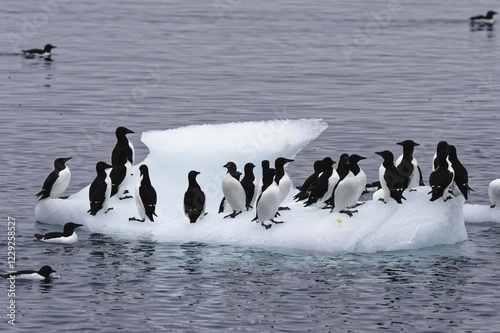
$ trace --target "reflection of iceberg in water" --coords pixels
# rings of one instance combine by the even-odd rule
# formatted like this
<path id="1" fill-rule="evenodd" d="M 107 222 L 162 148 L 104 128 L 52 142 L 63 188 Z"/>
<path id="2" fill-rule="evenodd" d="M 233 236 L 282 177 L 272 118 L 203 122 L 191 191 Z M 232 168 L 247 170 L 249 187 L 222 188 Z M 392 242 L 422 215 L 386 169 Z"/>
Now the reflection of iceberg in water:
<path id="1" fill-rule="evenodd" d="M 308 143 L 318 137 L 327 126 L 320 120 L 303 119 L 193 126 L 170 130 L 144 132 L 141 139 L 148 146 L 150 153 L 145 160 L 134 167 L 129 189 L 132 193 L 138 177 L 138 166 L 143 163 L 149 166 L 151 178 L 158 195 L 157 213 L 159 218 L 153 223 L 128 222 L 128 218 L 137 214 L 134 201 L 112 198 L 110 205 L 115 208 L 107 214 L 99 213 L 94 217 L 85 213 L 88 209 L 88 187 L 66 199 L 51 199 L 40 202 L 35 209 L 36 219 L 42 222 L 62 225 L 68 221 L 75 221 L 83 224 L 92 231 L 127 238 L 146 238 L 156 241 L 198 242 L 263 247 L 274 247 L 331 252 L 351 251 L 368 252 L 387 250 L 413 249 L 440 244 L 451 244 L 467 239 L 463 215 L 463 198 L 431 203 L 427 195 L 429 188 L 425 187 L 410 193 L 403 205 L 371 201 L 357 208 L 359 212 L 352 217 L 295 203 L 290 199 L 296 192 L 292 192 L 285 202 L 292 210 L 281 212 L 281 219 L 286 222 L 266 230 L 259 224 L 251 221 L 255 215 L 254 211 L 244 212 L 234 219 L 222 219 L 223 214 L 217 214 L 219 202 L 222 196 L 221 180 L 225 173 L 223 166 L 227 161 L 234 161 L 241 170 L 247 161 L 259 166 L 262 159 L 273 161 L 279 156 L 292 158 Z M 187 173 L 193 169 L 201 172 L 198 180 L 207 197 L 207 216 L 193 225 L 184 215 L 182 205 L 183 196 L 187 186 Z M 260 177 L 260 168 L 256 168 L 256 177 Z"/>

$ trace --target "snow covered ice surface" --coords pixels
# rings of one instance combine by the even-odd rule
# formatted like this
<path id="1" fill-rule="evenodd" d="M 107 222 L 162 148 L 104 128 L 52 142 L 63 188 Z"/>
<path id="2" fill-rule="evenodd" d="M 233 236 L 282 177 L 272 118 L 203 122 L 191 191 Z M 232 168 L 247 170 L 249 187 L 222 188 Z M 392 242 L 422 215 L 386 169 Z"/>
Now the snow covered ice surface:
<path id="1" fill-rule="evenodd" d="M 88 186 L 66 199 L 47 199 L 39 202 L 35 209 L 35 217 L 39 222 L 62 225 L 71 220 L 82 224 L 90 231 L 126 238 L 149 238 L 157 242 L 176 241 L 196 241 L 217 244 L 227 244 L 271 248 L 281 248 L 328 252 L 367 252 L 414 249 L 441 244 L 452 244 L 468 239 L 464 221 L 464 197 L 457 197 L 447 201 L 429 202 L 429 187 L 421 187 L 416 191 L 405 194 L 407 200 L 402 205 L 370 200 L 358 208 L 353 217 L 296 203 L 291 199 L 296 192 L 292 191 L 283 204 L 290 207 L 290 211 L 282 211 L 279 219 L 286 221 L 267 230 L 258 223 L 250 221 L 255 217 L 255 211 L 246 211 L 234 218 L 223 219 L 224 214 L 217 214 L 222 195 L 221 181 L 227 170 L 222 166 L 229 161 L 235 162 L 241 172 L 245 163 L 250 162 L 255 164 L 256 179 L 260 178 L 261 161 L 268 158 L 273 166 L 275 159 L 280 156 L 292 158 L 305 146 L 320 135 L 328 126 L 320 119 L 300 119 L 190 126 L 164 131 L 150 131 L 143 133 L 141 139 L 151 151 L 144 161 L 136 164 L 128 188 L 132 195 L 139 176 L 139 165 L 148 164 L 151 180 L 158 194 L 155 223 L 129 221 L 128 218 L 138 214 L 134 199 L 119 200 L 113 196 L 109 206 L 115 208 L 106 214 L 100 212 L 95 216 L 89 215 Z M 196 178 L 207 196 L 207 216 L 192 225 L 183 212 L 183 197 L 187 187 L 187 175 L 190 170 L 196 170 L 202 173 Z"/>

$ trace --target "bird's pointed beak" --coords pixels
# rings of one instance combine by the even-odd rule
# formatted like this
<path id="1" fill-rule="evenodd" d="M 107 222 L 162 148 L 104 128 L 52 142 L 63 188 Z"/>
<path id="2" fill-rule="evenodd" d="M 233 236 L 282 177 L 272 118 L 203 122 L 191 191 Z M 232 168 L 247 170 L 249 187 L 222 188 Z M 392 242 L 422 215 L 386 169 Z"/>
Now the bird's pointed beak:
<path id="1" fill-rule="evenodd" d="M 65 162 L 70 161 L 68 160 L 72 159 L 72 157 L 67 157 L 69 158 L 65 158 L 64 161 Z"/>

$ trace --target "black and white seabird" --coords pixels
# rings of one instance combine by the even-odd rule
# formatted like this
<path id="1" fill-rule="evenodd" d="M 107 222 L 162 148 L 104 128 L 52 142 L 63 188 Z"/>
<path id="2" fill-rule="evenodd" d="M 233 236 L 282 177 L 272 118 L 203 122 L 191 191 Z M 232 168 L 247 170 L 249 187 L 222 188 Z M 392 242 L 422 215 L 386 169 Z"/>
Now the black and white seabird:
<path id="1" fill-rule="evenodd" d="M 120 153 L 121 154 L 125 154 L 128 160 L 133 164 L 134 162 L 135 154 L 134 147 L 131 141 L 125 136 L 130 133 L 136 133 L 124 127 L 118 127 L 115 132 L 117 140 L 115 146 L 112 151 L 111 158 L 111 164 L 114 165 L 118 163 Z"/>
<path id="2" fill-rule="evenodd" d="M 262 192 L 257 200 L 256 207 L 256 218 L 261 224 L 263 226 L 268 229 L 273 225 L 269 224 L 265 224 L 266 221 L 270 221 L 277 224 L 284 222 L 274 220 L 279 208 L 281 201 L 281 192 L 278 185 L 275 180 L 276 174 L 276 170 L 272 168 L 268 168 L 264 173 L 262 179 L 263 184 L 262 187 Z"/>
<path id="3" fill-rule="evenodd" d="M 366 159 L 366 157 L 361 156 L 357 154 L 351 154 L 349 157 L 349 167 L 351 172 L 353 173 L 356 180 L 356 191 L 353 196 L 353 200 L 349 205 L 349 207 L 353 207 L 358 205 L 358 201 L 365 189 L 367 180 L 365 172 L 360 168 L 358 163 L 362 160 Z"/>
<path id="4" fill-rule="evenodd" d="M 34 234 L 34 236 L 37 240 L 49 243 L 72 244 L 76 243 L 78 240 L 77 234 L 73 231 L 77 228 L 83 226 L 82 224 L 72 223 L 74 222 L 69 222 L 64 225 L 63 232 L 51 232 L 43 234 Z"/>
<path id="5" fill-rule="evenodd" d="M 389 203 L 390 198 L 394 199 L 397 203 L 402 204 L 402 199 L 406 199 L 403 194 L 405 179 L 401 174 L 394 164 L 394 158 L 393 153 L 387 150 L 375 152 L 384 159 L 379 169 L 379 179 L 383 193 L 383 199 L 384 203 Z"/>
<path id="6" fill-rule="evenodd" d="M 291 180 L 288 174 L 285 170 L 285 165 L 290 162 L 295 160 L 282 157 L 278 157 L 275 161 L 275 170 L 276 174 L 275 175 L 274 180 L 278 185 L 280 192 L 280 203 L 284 201 L 288 195 L 290 191 L 292 185 Z M 280 207 L 280 209 L 290 209 L 287 207 Z"/>
<path id="7" fill-rule="evenodd" d="M 335 163 L 330 157 L 326 157 L 322 160 L 323 164 L 323 171 L 318 178 L 313 188 L 311 188 L 308 198 L 304 205 L 305 207 L 316 204 L 323 205 L 324 200 L 329 199 L 334 187 L 338 181 L 339 175 L 338 177 L 337 171 L 332 168 Z"/>
<path id="8" fill-rule="evenodd" d="M 97 176 L 91 184 L 89 191 L 90 210 L 86 211 L 92 215 L 96 215 L 98 211 L 102 210 L 106 213 L 113 208 L 108 208 L 111 191 L 111 180 L 106 170 L 112 167 L 112 166 L 102 161 L 101 161 L 96 164 L 96 168 Z"/>
<path id="9" fill-rule="evenodd" d="M 112 186 L 111 193 L 111 198 L 118 193 L 119 200 L 130 198 L 133 196 L 127 195 L 128 192 L 127 187 L 129 178 L 131 174 L 132 164 L 128 158 L 129 154 L 129 146 L 124 146 L 120 151 L 111 171 L 109 175 L 111 179 Z"/>
<path id="10" fill-rule="evenodd" d="M 257 199 L 260 195 L 262 191 L 263 181 L 262 177 L 270 167 L 270 163 L 269 160 L 262 160 L 261 164 L 262 172 L 261 177 L 257 182 L 257 183 L 255 191 L 255 196 Z"/>
<path id="11" fill-rule="evenodd" d="M 430 175 L 429 180 L 429 184 L 431 187 L 431 192 L 428 193 L 432 195 L 430 201 L 434 201 L 440 198 L 442 198 L 446 201 L 451 198 L 448 193 L 453 183 L 454 177 L 454 171 L 448 158 L 448 150 L 442 150 L 437 154 L 438 163 L 438 167 Z"/>
<path id="12" fill-rule="evenodd" d="M 325 208 L 329 207 L 333 211 L 345 213 L 351 216 L 354 211 L 347 210 L 353 201 L 358 189 L 356 179 L 354 175 L 350 170 L 350 162 L 348 153 L 343 153 L 340 157 L 336 169 L 339 179 L 334 187 L 330 198 L 325 201 Z"/>
<path id="13" fill-rule="evenodd" d="M 61 196 L 67 188 L 69 184 L 71 177 L 71 173 L 69 168 L 64 164 L 72 158 L 70 157 L 66 158 L 59 158 L 54 161 L 54 169 L 48 176 L 44 182 L 42 189 L 36 196 L 39 197 L 39 200 L 45 199 L 49 197 L 52 198 L 57 198 Z"/>
<path id="14" fill-rule="evenodd" d="M 154 222 L 154 217 L 152 216 L 157 216 L 155 212 L 157 200 L 157 194 L 153 186 L 152 186 L 147 165 L 144 164 L 139 167 L 141 179 L 137 182 L 135 194 L 135 199 L 140 218 L 133 217 L 129 218 L 129 221 L 135 221 L 144 222 L 147 216 L 151 222 Z"/>
<path id="15" fill-rule="evenodd" d="M 184 211 L 185 215 L 190 219 L 190 223 L 195 223 L 198 219 L 202 219 L 205 214 L 206 203 L 205 199 L 205 195 L 197 181 L 196 177 L 201 173 L 193 170 L 188 173 L 188 187 L 184 195 Z"/>
<path id="16" fill-rule="evenodd" d="M 322 160 L 318 160 L 316 161 L 315 161 L 313 166 L 314 172 L 307 178 L 306 179 L 302 185 L 303 186 L 297 187 L 300 191 L 293 197 L 297 201 L 301 201 L 307 199 L 309 195 L 310 191 L 314 185 L 322 171 L 323 171 L 323 164 Z"/>
<path id="17" fill-rule="evenodd" d="M 467 201 L 469 192 L 474 190 L 469 187 L 468 182 L 468 173 L 466 169 L 459 160 L 457 156 L 457 152 L 456 147 L 452 145 L 448 145 L 448 158 L 451 164 L 451 166 L 454 172 L 454 181 L 452 187 L 453 194 L 456 196 L 461 193 Z M 458 192 L 455 187 L 455 186 L 458 187 Z"/>
<path id="18" fill-rule="evenodd" d="M 495 15 L 498 13 L 494 11 L 488 11 L 486 15 L 479 15 L 471 17 L 470 16 L 470 20 L 471 24 L 487 24 L 491 25 L 494 24 L 495 21 L 494 16 Z"/>
<path id="19" fill-rule="evenodd" d="M 245 207 L 246 205 L 246 210 L 253 208 L 253 203 L 255 195 L 255 176 L 253 170 L 256 166 L 252 163 L 250 162 L 245 164 L 244 171 L 244 176 L 241 180 L 241 184 L 243 187 L 245 192 L 246 202 Z"/>
<path id="20" fill-rule="evenodd" d="M 51 273 L 55 273 L 56 271 L 51 268 L 50 266 L 46 265 L 42 267 L 37 271 L 33 270 L 22 270 L 5 274 L 0 274 L 0 277 L 8 279 L 12 279 L 12 278 L 16 279 L 35 280 L 46 280 L 50 278 Z"/>
<path id="21" fill-rule="evenodd" d="M 445 141 L 439 141 L 436 148 L 436 151 L 433 157 L 432 167 L 432 171 L 433 171 L 438 167 L 439 163 L 437 156 L 440 150 L 447 150 L 448 146 L 448 143 Z"/>
<path id="22" fill-rule="evenodd" d="M 499 205 L 500 205 L 500 178 L 492 181 L 490 183 L 488 187 L 488 194 L 491 204 L 490 208 L 494 208 Z"/>
<path id="23" fill-rule="evenodd" d="M 47 58 L 51 57 L 51 50 L 57 47 L 50 44 L 46 44 L 44 48 L 45 49 L 34 49 L 22 50 L 24 56 L 28 58 L 41 57 Z"/>
<path id="24" fill-rule="evenodd" d="M 422 178 L 422 174 L 416 158 L 413 157 L 414 147 L 418 146 L 420 145 L 412 140 L 405 140 L 396 144 L 403 146 L 403 154 L 396 160 L 395 164 L 398 169 L 403 177 L 405 177 L 405 183 L 404 190 L 408 189 L 410 190 L 415 188 L 424 185 Z"/>
<path id="25" fill-rule="evenodd" d="M 224 166 L 228 170 L 222 182 L 222 190 L 225 198 L 227 202 L 230 205 L 232 212 L 231 214 L 224 216 L 224 218 L 230 217 L 233 218 L 242 212 L 246 207 L 246 198 L 244 189 L 239 180 L 241 173 L 237 171 L 236 163 L 232 162 L 227 162 Z"/>

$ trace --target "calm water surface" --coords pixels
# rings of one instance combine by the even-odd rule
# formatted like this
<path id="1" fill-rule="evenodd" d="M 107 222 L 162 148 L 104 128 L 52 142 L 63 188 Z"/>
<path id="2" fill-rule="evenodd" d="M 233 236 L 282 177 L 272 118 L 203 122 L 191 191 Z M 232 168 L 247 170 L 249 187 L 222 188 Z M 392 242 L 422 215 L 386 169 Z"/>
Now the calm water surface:
<path id="1" fill-rule="evenodd" d="M 118 239 L 111 236 L 80 232 L 80 242 L 72 246 L 42 245 L 31 240 L 34 232 L 54 230 L 56 226 L 37 224 L 34 219 L 35 196 L 56 157 L 71 156 L 72 181 L 67 193 L 76 192 L 93 180 L 95 161 L 109 159 L 116 125 L 132 127 L 138 162 L 147 156 L 147 148 L 140 143 L 140 132 L 153 129 L 166 129 L 193 124 L 308 117 L 323 118 L 330 127 L 299 154 L 289 171 L 298 184 L 310 173 L 313 161 L 328 155 L 335 159 L 345 151 L 370 157 L 362 164 L 370 182 L 376 179 L 380 160 L 373 151 L 388 149 L 399 152 L 396 142 L 410 138 L 421 144 L 415 152 L 427 179 L 434 146 L 442 138 L 456 145 L 461 159 L 468 169 L 472 188 L 471 203 L 488 204 L 487 183 L 499 176 L 498 127 L 500 85 L 498 81 L 500 50 L 498 29 L 471 29 L 467 17 L 487 12 L 494 3 L 487 1 L 270 1 L 92 1 L 4 1 L 0 14 L 0 30 L 3 42 L 0 51 L 1 215 L 16 217 L 16 268 L 38 268 L 45 263 L 51 264 L 61 277 L 50 282 L 17 282 L 16 287 L 16 327 L 7 324 L 7 283 L 0 299 L 1 330 L 34 332 L 42 327 L 55 332 L 84 331 L 118 331 L 135 332 L 164 331 L 197 332 L 201 331 L 296 332 L 316 331 L 359 332 L 382 330 L 416 332 L 496 332 L 500 326 L 499 258 L 500 228 L 492 222 L 467 225 L 469 240 L 464 243 L 415 251 L 367 254 L 334 254 L 240 248 L 194 243 L 153 243 L 146 239 Z M 51 61 L 22 59 L 19 49 L 41 47 L 48 42 L 58 46 Z M 5 260 L 0 260 L 0 271 L 7 271 L 7 239 L 0 238 Z"/>

